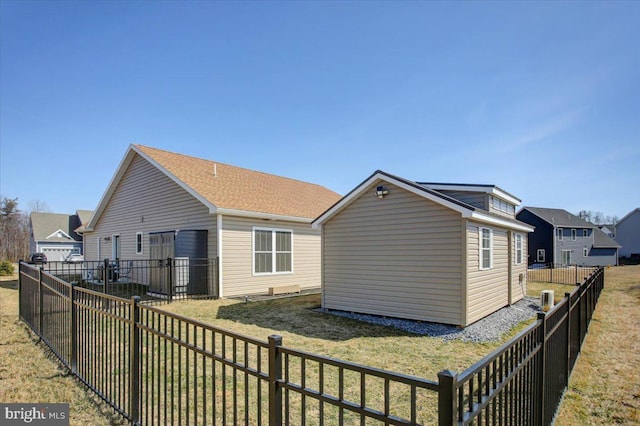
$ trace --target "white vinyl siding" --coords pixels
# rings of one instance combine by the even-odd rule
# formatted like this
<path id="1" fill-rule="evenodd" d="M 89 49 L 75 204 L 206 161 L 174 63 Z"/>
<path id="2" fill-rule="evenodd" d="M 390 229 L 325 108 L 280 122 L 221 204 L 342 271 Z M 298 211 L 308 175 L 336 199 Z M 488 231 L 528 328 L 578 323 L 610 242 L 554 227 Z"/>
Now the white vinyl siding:
<path id="1" fill-rule="evenodd" d="M 527 235 L 515 233 L 514 236 L 514 264 L 511 269 L 511 298 L 509 303 L 512 304 L 524 298 L 526 294 L 527 276 L 527 262 L 524 260 L 527 259 Z"/>
<path id="2" fill-rule="evenodd" d="M 508 231 L 497 228 L 491 229 L 492 255 L 492 269 L 481 269 L 480 256 L 482 252 L 481 247 L 481 229 L 489 229 L 470 221 L 467 226 L 467 251 L 468 255 L 467 266 L 467 323 L 472 323 L 509 304 L 509 254 Z"/>
<path id="3" fill-rule="evenodd" d="M 208 208 L 201 203 L 156 168 L 136 154 L 118 185 L 94 230 L 85 234 L 85 260 L 97 260 L 112 253 L 112 241 L 104 239 L 116 234 L 120 235 L 120 258 L 126 260 L 145 259 L 149 258 L 149 250 L 148 241 L 144 242 L 142 254 L 137 252 L 137 233 L 141 232 L 148 237 L 149 232 L 169 231 L 183 229 L 208 230 L 208 257 L 215 257 L 217 252 L 215 216 L 209 213 Z M 97 242 L 100 238 L 100 247 L 98 252 Z"/>
<path id="4" fill-rule="evenodd" d="M 346 208 L 323 224 L 323 307 L 333 309 L 453 324 L 462 324 L 462 282 L 463 276 L 461 214 L 395 186 L 385 184 L 390 193 L 380 200 L 375 194 L 375 188 L 380 183 L 373 183 L 370 189 L 365 191 Z"/>
<path id="5" fill-rule="evenodd" d="M 320 289 L 320 252 L 321 246 L 320 231 L 305 224 L 274 221 L 269 222 L 229 216 L 221 216 L 222 247 L 221 274 L 223 278 L 224 297 L 252 294 L 264 294 L 268 292 L 269 287 L 292 285 L 298 285 L 303 289 Z M 254 229 L 270 229 L 291 232 L 291 273 L 279 273 L 254 274 L 254 258 L 255 252 Z M 268 224 L 270 228 L 260 228 L 259 223 Z M 281 250 L 281 259 L 285 257 L 286 250 Z"/>

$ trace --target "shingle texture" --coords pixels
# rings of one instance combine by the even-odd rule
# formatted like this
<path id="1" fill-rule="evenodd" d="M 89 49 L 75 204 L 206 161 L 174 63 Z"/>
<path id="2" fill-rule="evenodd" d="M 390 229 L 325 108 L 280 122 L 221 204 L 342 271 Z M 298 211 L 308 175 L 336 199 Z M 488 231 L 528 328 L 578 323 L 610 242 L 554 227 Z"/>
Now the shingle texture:
<path id="1" fill-rule="evenodd" d="M 137 149 L 150 158 L 181 182 L 217 208 L 313 219 L 322 213 L 340 199 L 340 195 L 322 186 L 301 181 L 198 158 L 139 145 L 135 145 Z"/>
<path id="2" fill-rule="evenodd" d="M 576 228 L 592 228 L 594 235 L 594 242 L 593 246 L 597 248 L 617 248 L 621 246 L 610 238 L 595 225 L 580 218 L 562 209 L 545 208 L 535 207 L 525 207 L 522 209 L 527 209 L 549 223 L 557 227 Z"/>
<path id="3" fill-rule="evenodd" d="M 39 212 L 33 212 L 30 217 L 33 234 L 35 241 L 64 242 L 69 242 L 68 238 L 51 235 L 60 229 L 77 241 L 81 241 L 81 237 L 73 231 L 80 225 L 77 215 L 73 215 Z"/>

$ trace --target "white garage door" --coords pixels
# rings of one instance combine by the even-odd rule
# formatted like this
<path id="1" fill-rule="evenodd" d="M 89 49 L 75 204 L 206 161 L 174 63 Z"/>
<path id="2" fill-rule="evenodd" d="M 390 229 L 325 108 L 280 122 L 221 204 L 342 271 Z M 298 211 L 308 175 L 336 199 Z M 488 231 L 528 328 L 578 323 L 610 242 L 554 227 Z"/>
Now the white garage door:
<path id="1" fill-rule="evenodd" d="M 62 261 L 66 259 L 69 254 L 73 251 L 74 247 L 42 247 L 42 251 L 46 256 L 48 261 Z"/>

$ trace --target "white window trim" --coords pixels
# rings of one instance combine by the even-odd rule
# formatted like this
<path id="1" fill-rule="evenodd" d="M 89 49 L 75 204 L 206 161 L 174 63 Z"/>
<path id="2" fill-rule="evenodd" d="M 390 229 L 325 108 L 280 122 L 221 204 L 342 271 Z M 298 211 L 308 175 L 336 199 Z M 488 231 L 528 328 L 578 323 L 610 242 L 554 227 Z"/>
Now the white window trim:
<path id="1" fill-rule="evenodd" d="M 294 273 L 294 233 L 292 229 L 274 228 L 258 227 L 254 226 L 252 229 L 252 276 L 259 276 L 284 275 L 289 275 Z M 255 271 L 255 231 L 268 231 L 272 232 L 272 272 L 261 272 L 259 273 Z M 277 232 L 288 232 L 291 236 L 291 271 L 284 271 L 276 272 L 276 265 L 275 234 Z"/>
<path id="2" fill-rule="evenodd" d="M 586 246 L 584 246 L 583 251 L 583 257 L 588 257 L 588 247 Z"/>
<path id="3" fill-rule="evenodd" d="M 558 229 L 557 227 L 557 237 L 558 241 L 563 241 L 563 228 L 559 227 Z"/>
<path id="4" fill-rule="evenodd" d="M 514 243 L 515 243 L 514 260 L 515 265 L 519 265 L 523 263 L 524 252 L 523 249 L 523 243 L 524 239 L 522 234 L 515 234 Z M 518 249 L 518 241 L 520 246 Z M 519 258 L 518 256 L 518 251 L 520 254 Z"/>
<path id="5" fill-rule="evenodd" d="M 586 237 L 584 238 L 588 237 L 588 231 L 587 229 L 583 229 L 583 237 Z"/>
<path id="6" fill-rule="evenodd" d="M 571 239 L 572 241 L 576 241 L 577 237 L 577 230 L 575 229 L 571 229 Z"/>
<path id="7" fill-rule="evenodd" d="M 110 259 L 115 261 L 118 257 L 118 255 L 121 255 L 121 244 L 122 242 L 119 234 L 112 234 L 111 239 L 111 256 L 113 257 Z M 118 248 L 120 248 L 120 253 L 118 253 Z"/>
<path id="8" fill-rule="evenodd" d="M 136 232 L 136 238 L 135 242 L 136 246 L 136 254 L 143 254 L 144 248 L 144 244 L 143 233 L 141 232 Z M 140 249 L 138 252 L 138 238 L 140 241 Z"/>
<path id="9" fill-rule="evenodd" d="M 493 265 L 493 231 L 491 228 L 479 227 L 479 270 L 488 270 L 492 269 Z M 489 231 L 489 248 L 483 248 L 483 231 L 485 230 Z M 489 250 L 489 267 L 483 267 L 483 254 L 484 250 Z"/>
<path id="10" fill-rule="evenodd" d="M 545 249 L 537 249 L 537 253 L 536 260 L 538 262 L 545 262 L 546 254 L 546 253 Z M 540 256 L 541 254 L 542 256 Z M 542 259 L 540 258 L 542 257 Z"/>

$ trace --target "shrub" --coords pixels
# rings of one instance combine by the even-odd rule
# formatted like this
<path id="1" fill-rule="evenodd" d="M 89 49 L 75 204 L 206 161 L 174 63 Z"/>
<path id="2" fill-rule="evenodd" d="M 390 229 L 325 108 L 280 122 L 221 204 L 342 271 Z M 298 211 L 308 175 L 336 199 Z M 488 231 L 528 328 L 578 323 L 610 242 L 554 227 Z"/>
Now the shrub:
<path id="1" fill-rule="evenodd" d="M 14 265 L 10 262 L 5 260 L 0 262 L 0 276 L 8 276 L 13 275 L 14 271 Z"/>

